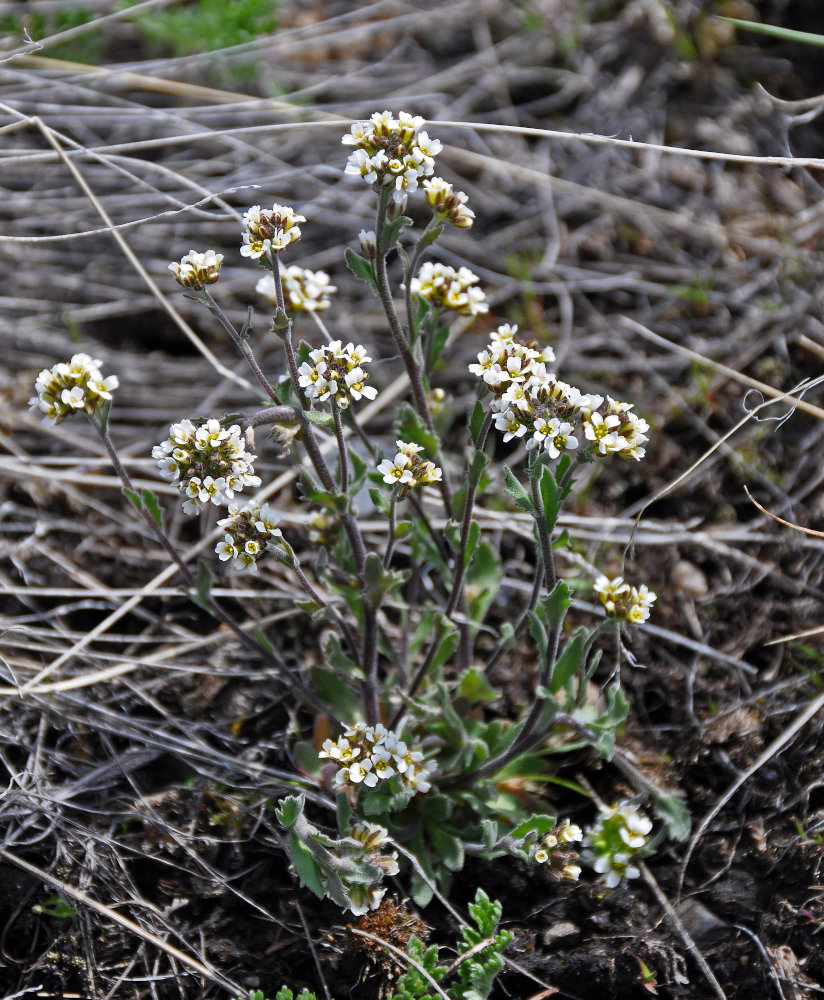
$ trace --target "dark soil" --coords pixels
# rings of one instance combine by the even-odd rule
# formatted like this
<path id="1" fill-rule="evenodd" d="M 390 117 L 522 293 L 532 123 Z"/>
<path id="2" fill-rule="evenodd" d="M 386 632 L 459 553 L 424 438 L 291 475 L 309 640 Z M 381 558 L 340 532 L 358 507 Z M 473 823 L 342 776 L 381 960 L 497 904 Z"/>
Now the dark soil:
<path id="1" fill-rule="evenodd" d="M 820 170 L 698 159 L 600 144 L 431 126 L 446 144 L 444 172 L 467 193 L 479 219 L 470 234 L 446 235 L 442 259 L 481 274 L 494 309 L 455 343 L 440 377 L 455 406 L 449 435 L 458 442 L 473 391 L 465 370 L 495 324 L 512 321 L 554 346 L 565 379 L 630 400 L 654 427 L 645 462 L 602 469 L 564 519 L 583 561 L 617 571 L 637 514 L 644 510 L 627 565 L 660 595 L 650 626 L 606 647 L 601 682 L 617 668 L 632 706 L 618 755 L 648 779 L 683 796 L 699 836 L 688 844 L 663 840 L 638 881 L 607 891 L 587 872 L 575 886 L 514 860 L 472 861 L 456 876 L 451 901 L 463 910 L 479 885 L 500 901 L 514 940 L 496 996 L 581 998 L 702 1000 L 722 994 L 730 1000 L 816 997 L 824 991 L 824 745 L 821 712 L 792 728 L 821 692 L 824 550 L 820 539 L 783 528 L 753 507 L 744 487 L 777 516 L 812 529 L 824 525 L 821 392 L 810 392 L 807 411 L 777 404 L 724 438 L 763 397 L 735 372 L 784 392 L 822 369 L 824 252 Z M 37 370 L 84 349 L 121 375 L 112 432 L 140 484 L 158 488 L 148 454 L 172 419 L 254 406 L 256 393 L 221 376 L 164 309 L 109 234 L 67 240 L 1 244 L 2 390 L 0 505 L 3 645 L 0 714 L 0 990 L 11 996 L 207 998 L 289 986 L 368 1000 L 391 988 L 391 969 L 356 947 L 338 908 L 297 887 L 272 808 L 296 769 L 295 744 L 312 740 L 318 720 L 295 707 L 274 674 L 183 595 L 174 576 L 134 601 L 87 646 L 76 645 L 166 567 L 166 556 L 129 511 L 96 439 L 80 425 L 48 430 L 26 408 Z M 753 156 L 822 155 L 821 121 L 797 103 L 824 90 L 819 50 L 729 29 L 711 15 L 753 16 L 750 5 L 636 0 L 623 4 L 550 0 L 532 4 L 284 4 L 280 40 L 253 53 L 261 95 L 294 94 L 296 108 L 182 90 L 182 82 L 250 91 L 249 75 L 226 87 L 235 53 L 204 61 L 157 59 L 124 24 L 107 41 L 136 77 L 96 76 L 36 59 L 0 63 L 2 102 L 75 141 L 129 159 L 75 160 L 117 225 L 153 218 L 120 231 L 144 267 L 221 364 L 246 377 L 229 342 L 194 304 L 168 292 L 167 262 L 198 246 L 225 250 L 220 300 L 238 323 L 254 297 L 248 269 L 234 251 L 240 227 L 219 205 L 162 217 L 217 191 L 234 209 L 269 200 L 309 207 L 305 266 L 328 269 L 342 292 L 335 328 L 389 352 L 376 306 L 343 270 L 341 250 L 368 221 L 369 203 L 342 174 L 341 128 L 240 133 L 227 140 L 220 130 L 404 109 L 435 119 L 499 123 Z M 6 234 L 37 237 L 102 229 L 103 221 L 60 159 L 25 159 L 50 147 L 33 121 L 3 136 L 0 209 Z M 262 571 L 251 596 L 224 594 L 229 609 L 259 624 L 288 663 L 307 670 L 319 654 L 284 570 Z M 636 794 L 627 769 L 583 751 L 553 760 L 553 778 L 589 781 L 605 801 Z M 535 670 L 527 651 L 498 665 L 494 711 L 513 718 L 530 692 Z M 818 4 L 759 4 L 763 21 L 820 31 Z M 502 542 L 510 579 L 529 588 L 532 535 L 515 531 Z M 314 558 L 291 485 L 276 498 L 296 549 Z M 558 783 L 547 807 L 586 825 L 593 806 Z M 455 922 L 435 901 L 422 914 L 432 942 L 455 943 Z M 260 318 L 256 337 L 265 370 L 282 371 L 281 349 Z M 513 583 L 489 617 L 492 628 L 516 615 L 526 597 Z M 167 527 L 184 549 L 202 536 L 167 503 Z M 259 440 L 264 482 L 287 469 L 273 443 Z M 208 142 L 141 143 L 215 129 Z M 394 412 L 384 411 L 369 432 L 389 436 Z M 331 823 L 319 793 L 309 798 L 318 822 Z M 479 503 L 500 510 L 499 480 Z M 409 891 L 401 875 L 389 893 L 398 906 Z M 513 462 L 516 450 L 501 445 L 496 460 Z M 540 787 L 523 789 L 541 808 Z M 387 361 L 383 385 L 400 370 Z"/>

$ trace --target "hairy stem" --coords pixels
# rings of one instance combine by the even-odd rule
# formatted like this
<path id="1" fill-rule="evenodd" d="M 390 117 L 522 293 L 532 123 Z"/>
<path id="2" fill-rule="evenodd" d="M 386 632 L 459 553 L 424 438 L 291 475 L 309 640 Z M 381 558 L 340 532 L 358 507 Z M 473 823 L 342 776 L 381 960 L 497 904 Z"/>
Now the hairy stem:
<path id="1" fill-rule="evenodd" d="M 333 418 L 334 430 L 338 448 L 339 458 L 339 471 L 340 493 L 347 493 L 349 486 L 349 480 L 348 457 L 341 420 L 340 409 L 333 398 L 331 406 Z"/>
<path id="2" fill-rule="evenodd" d="M 247 339 L 241 336 L 208 290 L 204 288 L 202 293 L 204 305 L 215 315 L 243 355 L 261 386 L 274 403 L 279 405 L 281 401 L 275 389 L 268 380 L 260 367 L 250 346 Z"/>
<path id="3" fill-rule="evenodd" d="M 238 622 L 221 607 L 210 593 L 204 599 L 215 617 L 228 627 L 239 640 L 273 665 L 299 693 L 303 701 L 316 710 L 337 721 L 329 707 L 320 702 L 298 674 L 260 645 L 253 636 L 243 629 Z M 195 577 L 166 532 L 156 521 L 145 505 L 141 505 L 140 512 L 150 529 L 178 568 L 188 587 L 196 591 L 197 583 Z M 106 427 L 97 422 L 92 421 L 107 451 L 114 468 L 125 488 L 134 494 L 138 494 L 122 462 Z"/>

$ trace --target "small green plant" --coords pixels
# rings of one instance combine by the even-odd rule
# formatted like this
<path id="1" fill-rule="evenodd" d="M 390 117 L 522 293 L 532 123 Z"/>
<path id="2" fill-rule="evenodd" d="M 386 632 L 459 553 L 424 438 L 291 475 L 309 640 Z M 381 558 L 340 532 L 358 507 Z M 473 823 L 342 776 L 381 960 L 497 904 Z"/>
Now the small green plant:
<path id="1" fill-rule="evenodd" d="M 77 914 L 76 908 L 69 903 L 67 903 L 60 895 L 56 894 L 49 897 L 45 902 L 38 904 L 32 905 L 32 912 L 37 915 L 42 916 L 47 916 L 59 919 L 69 919 Z"/>
<path id="2" fill-rule="evenodd" d="M 438 946 L 426 944 L 414 933 L 409 939 L 404 952 L 380 937 L 357 927 L 349 929 L 352 934 L 367 939 L 367 950 L 374 955 L 389 957 L 392 965 L 403 970 L 385 997 L 392 1000 L 487 1000 L 497 976 L 504 967 L 503 952 L 512 940 L 511 932 L 498 929 L 502 910 L 501 903 L 491 900 L 480 887 L 469 907 L 470 924 L 463 924 L 457 947 L 457 958 L 448 965 L 440 964 Z M 293 991 L 284 985 L 276 995 L 276 1000 L 294 1000 Z M 317 1000 L 314 993 L 303 990 L 295 1000 Z M 261 990 L 251 991 L 247 1000 L 266 1000 Z"/>
<path id="3" fill-rule="evenodd" d="M 176 281 L 218 320 L 249 364 L 269 403 L 245 414 L 180 419 L 152 452 L 159 472 L 188 515 L 222 512 L 213 568 L 253 574 L 265 558 L 285 565 L 303 594 L 298 604 L 318 633 L 319 661 L 309 670 L 296 669 L 264 634 L 250 635 L 212 594 L 212 570 L 205 563 L 194 573 L 165 530 L 162 504 L 152 490 L 135 490 L 111 440 L 108 423 L 117 377 L 103 378 L 98 361 L 82 353 L 39 374 L 32 405 L 54 424 L 82 411 L 98 431 L 131 501 L 176 564 L 192 597 L 270 666 L 289 697 L 302 704 L 315 737 L 295 745 L 297 792 L 281 798 L 277 813 L 295 872 L 304 886 L 358 915 L 380 906 L 388 876 L 405 874 L 418 905 L 447 890 L 469 853 L 491 859 L 511 854 L 571 881 L 581 872 L 576 844 L 611 888 L 638 874 L 631 857 L 646 844 L 652 822 L 624 802 L 585 833 L 549 808 L 535 810 L 524 786 L 551 777 L 549 757 L 589 745 L 608 760 L 629 707 L 614 671 L 595 700 L 589 694 L 600 663 L 603 635 L 647 621 L 657 596 L 644 585 L 596 573 L 592 588 L 604 612 L 594 625 L 569 625 L 573 586 L 560 572 L 559 557 L 571 542 L 557 521 L 583 469 L 608 460 L 642 461 L 650 428 L 631 403 L 578 390 L 553 371 L 554 352 L 503 322 L 468 369 L 478 394 L 469 414 L 454 413 L 434 382 L 453 319 L 488 313 L 485 293 L 473 272 L 426 259 L 446 226 L 469 230 L 475 218 L 465 196 L 433 173 L 441 143 L 423 131 L 423 119 L 386 112 L 354 125 L 342 142 L 354 148 L 344 172 L 370 184 L 376 196 L 375 226 L 344 254 L 350 270 L 373 291 L 384 312 L 393 350 L 403 363 L 410 391 L 390 433 L 378 439 L 361 425 L 362 408 L 380 394 L 380 368 L 364 345 L 332 338 L 322 319 L 337 289 L 325 274 L 279 263 L 300 239 L 305 218 L 289 206 L 251 207 L 243 217 L 241 256 L 266 271 L 257 288 L 272 310 L 271 330 L 282 342 L 286 373 L 270 379 L 257 362 L 251 320 L 236 330 L 209 290 L 219 279 L 223 254 L 191 251 L 169 268 Z M 501 552 L 476 517 L 486 490 L 506 497 L 510 510 L 532 524 L 535 558 L 530 597 L 516 619 L 492 613 L 505 574 Z M 262 483 L 253 466 L 266 429 L 291 453 L 304 499 L 318 514 L 312 525 L 314 552 L 298 554 L 272 505 L 245 498 Z M 507 718 L 489 709 L 496 698 L 493 669 L 518 649 L 530 648 L 536 677 L 531 699 L 519 718 Z M 498 473 L 491 467 L 492 431 L 525 448 Z M 685 837 L 683 810 L 662 794 L 654 807 L 671 834 Z M 319 346 L 295 341 L 294 330 L 304 314 L 313 313 L 326 341 Z M 404 209 L 422 192 L 430 220 L 416 237 Z M 334 797 L 336 816 L 326 826 L 301 789 Z M 384 527 L 382 540 L 366 542 L 361 513 L 369 503 Z M 393 295 L 389 262 L 400 262 L 400 295 Z"/>
<path id="4" fill-rule="evenodd" d="M 275 16 L 278 0 L 234 0 L 228 3 L 224 0 L 196 0 L 176 5 L 164 10 L 141 12 L 135 15 L 135 22 L 147 43 L 178 57 L 206 51 L 215 51 L 252 41 L 261 35 L 275 30 L 277 24 Z"/>

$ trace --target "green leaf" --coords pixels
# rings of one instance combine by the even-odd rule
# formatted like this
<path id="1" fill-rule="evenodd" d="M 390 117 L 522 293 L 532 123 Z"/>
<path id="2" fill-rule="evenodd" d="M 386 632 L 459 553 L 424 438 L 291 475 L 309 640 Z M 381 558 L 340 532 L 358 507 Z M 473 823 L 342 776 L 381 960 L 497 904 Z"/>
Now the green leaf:
<path id="1" fill-rule="evenodd" d="M 426 428 L 417 412 L 410 407 L 404 406 L 398 411 L 397 425 L 398 437 L 402 440 L 421 445 L 427 456 L 433 457 L 438 452 L 439 444 L 438 437 Z"/>
<path id="2" fill-rule="evenodd" d="M 508 467 L 504 467 L 505 485 L 506 492 L 510 494 L 521 509 L 535 516 L 537 512 L 532 499 L 529 494 L 519 482 Z"/>
<path id="3" fill-rule="evenodd" d="M 544 814 L 533 814 L 530 818 L 522 823 L 511 831 L 509 835 L 514 839 L 521 839 L 531 832 L 536 831 L 539 837 L 551 831 L 557 825 L 557 817 Z"/>
<path id="4" fill-rule="evenodd" d="M 289 836 L 289 855 L 299 879 L 301 885 L 307 887 L 319 898 L 323 898 L 325 894 L 322 871 L 316 861 L 310 848 L 299 839 L 293 831 Z"/>
<path id="5" fill-rule="evenodd" d="M 374 551 L 367 554 L 364 566 L 364 596 L 367 603 L 374 608 L 379 607 L 384 595 L 404 582 L 406 575 L 400 572 L 384 570 L 381 557 Z"/>
<path id="6" fill-rule="evenodd" d="M 352 807 L 346 791 L 340 790 L 336 796 L 336 815 L 339 832 L 345 836 L 351 825 Z"/>
<path id="7" fill-rule="evenodd" d="M 570 679 L 583 668 L 583 657 L 584 643 L 588 634 L 586 628 L 580 628 L 572 638 L 568 640 L 561 654 L 554 665 L 549 682 L 549 689 L 553 695 L 563 688 Z"/>
<path id="8" fill-rule="evenodd" d="M 543 621 L 550 630 L 560 630 L 564 620 L 566 612 L 571 605 L 571 592 L 569 586 L 563 581 L 559 581 L 550 593 L 542 598 L 537 607 Z"/>
<path id="9" fill-rule="evenodd" d="M 139 493 L 124 486 L 120 489 L 123 494 L 135 508 L 138 512 L 142 512 L 143 506 L 143 502 Z"/>
<path id="10" fill-rule="evenodd" d="M 552 540 L 551 547 L 554 550 L 559 550 L 565 548 L 569 545 L 570 537 L 568 532 L 565 528 L 556 539 Z"/>
<path id="11" fill-rule="evenodd" d="M 287 830 L 291 830 L 301 815 L 305 804 L 305 797 L 303 794 L 287 796 L 279 800 L 275 809 L 275 816 L 278 822 Z"/>
<path id="12" fill-rule="evenodd" d="M 468 479 L 473 487 L 477 487 L 481 480 L 483 474 L 489 463 L 489 458 L 482 450 L 476 450 L 471 463 L 468 473 Z"/>
<path id="13" fill-rule="evenodd" d="M 654 805 L 655 815 L 665 823 L 668 838 L 682 842 L 688 839 L 691 827 L 691 819 L 689 811 L 683 800 L 674 795 L 664 795 L 656 800 Z"/>
<path id="14" fill-rule="evenodd" d="M 530 612 L 528 617 L 529 625 L 529 631 L 537 646 L 542 667 L 546 664 L 548 649 L 548 636 L 541 617 L 535 612 Z"/>
<path id="15" fill-rule="evenodd" d="M 367 472 L 367 465 L 355 451 L 349 450 L 349 456 L 352 466 L 352 475 L 348 493 L 353 496 L 359 492 L 365 480 Z"/>
<path id="16" fill-rule="evenodd" d="M 370 285 L 371 287 L 376 288 L 377 284 L 372 263 L 368 260 L 355 252 L 351 248 L 347 248 L 345 252 L 345 260 L 348 267 L 356 277 Z"/>
<path id="17" fill-rule="evenodd" d="M 413 225 L 413 220 L 406 216 L 402 215 L 385 224 L 383 230 L 382 246 L 386 254 L 395 248 L 404 229 Z"/>
<path id="18" fill-rule="evenodd" d="M 824 35 L 791 29 L 773 25 L 716 15 L 717 20 L 724 21 L 742 29 L 764 34 L 785 41 L 816 46 L 824 46 Z"/>
<path id="19" fill-rule="evenodd" d="M 153 491 L 147 488 L 142 491 L 142 499 L 143 503 L 157 525 L 162 529 L 163 523 L 163 511 L 156 495 Z"/>
<path id="20" fill-rule="evenodd" d="M 469 614 L 472 620 L 479 623 L 483 621 L 489 608 L 497 593 L 503 578 L 503 570 L 495 550 L 486 541 L 480 543 L 472 563 L 467 573 L 467 594 Z"/>
<path id="21" fill-rule="evenodd" d="M 483 405 L 480 401 L 476 401 L 472 412 L 469 426 L 471 439 L 473 443 L 477 445 L 478 438 L 485 415 L 485 409 Z"/>
<path id="22" fill-rule="evenodd" d="M 482 832 L 481 836 L 482 844 L 486 852 L 492 851 L 498 840 L 498 823 L 491 819 L 486 818 L 481 821 L 481 828 Z"/>
<path id="23" fill-rule="evenodd" d="M 450 871 L 458 871 L 463 868 L 465 857 L 463 845 L 460 838 L 435 825 L 427 825 L 427 833 L 440 862 Z"/>
<path id="24" fill-rule="evenodd" d="M 367 793 L 363 795 L 359 803 L 359 808 L 365 816 L 385 816 L 390 810 L 392 803 L 393 797 L 390 793 L 376 792 L 367 789 Z"/>
<path id="25" fill-rule="evenodd" d="M 476 668 L 470 668 L 461 677 L 459 683 L 459 694 L 474 704 L 481 701 L 493 701 L 501 694 L 492 687 L 484 674 L 479 672 Z"/>
<path id="26" fill-rule="evenodd" d="M 400 540 L 412 534 L 415 528 L 414 522 L 406 520 L 398 522 L 395 528 L 395 539 Z"/>
<path id="27" fill-rule="evenodd" d="M 314 410 L 305 410 L 304 414 L 309 421 L 314 424 L 330 431 L 334 431 L 334 420 L 331 413 Z"/>
<path id="28" fill-rule="evenodd" d="M 359 700 L 347 684 L 341 677 L 339 673 L 316 665 L 311 672 L 313 687 L 325 705 L 330 706 L 342 721 L 351 724 L 363 717 L 363 709 Z"/>
<path id="29" fill-rule="evenodd" d="M 540 492 L 545 519 L 550 535 L 554 529 L 561 507 L 562 495 L 551 469 L 547 466 L 543 466 L 541 470 L 539 485 Z"/>
<path id="30" fill-rule="evenodd" d="M 337 632 L 331 631 L 328 635 L 324 652 L 328 661 L 340 674 L 350 677 L 361 678 L 361 667 L 343 651 L 340 638 Z"/>
<path id="31" fill-rule="evenodd" d="M 463 554 L 463 565 L 465 569 L 468 566 L 478 546 L 481 532 L 480 526 L 477 521 L 472 520 L 467 535 L 466 547 Z"/>
<path id="32" fill-rule="evenodd" d="M 458 630 L 450 621 L 449 626 L 449 630 L 441 641 L 430 667 L 430 675 L 437 675 L 438 670 L 451 658 L 454 653 L 458 643 Z"/>
<path id="33" fill-rule="evenodd" d="M 422 909 L 429 905 L 434 895 L 434 890 L 432 886 L 421 878 L 416 872 L 413 872 L 410 888 L 410 894 L 416 905 Z"/>
<path id="34" fill-rule="evenodd" d="M 199 561 L 194 591 L 186 587 L 186 591 L 193 602 L 212 616 L 214 611 L 210 604 L 212 577 L 210 570 L 204 561 Z"/>
<path id="35" fill-rule="evenodd" d="M 420 812 L 427 820 L 435 823 L 442 824 L 451 817 L 455 806 L 455 800 L 447 795 L 434 793 L 428 793 L 424 799 L 420 808 Z"/>
<path id="36" fill-rule="evenodd" d="M 384 491 L 378 488 L 370 488 L 368 492 L 374 506 L 377 511 L 385 516 L 389 516 L 391 509 L 391 501 L 386 495 Z"/>
<path id="37" fill-rule="evenodd" d="M 437 329 L 433 334 L 430 342 L 428 354 L 428 366 L 431 371 L 440 357 L 449 335 L 449 327 L 446 325 Z"/>
<path id="38" fill-rule="evenodd" d="M 113 403 L 113 399 L 109 399 L 104 401 L 97 411 L 98 418 L 102 429 L 105 432 L 108 426 L 111 411 Z"/>

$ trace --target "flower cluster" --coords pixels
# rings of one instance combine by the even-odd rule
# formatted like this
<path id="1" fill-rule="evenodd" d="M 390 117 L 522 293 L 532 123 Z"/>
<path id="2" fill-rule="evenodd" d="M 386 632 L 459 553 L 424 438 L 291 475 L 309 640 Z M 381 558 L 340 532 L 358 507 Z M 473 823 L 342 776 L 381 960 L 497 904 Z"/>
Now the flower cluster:
<path id="1" fill-rule="evenodd" d="M 42 412 L 46 423 L 57 425 L 64 421 L 70 414 L 81 411 L 91 416 L 112 400 L 112 391 L 120 385 L 117 376 L 103 377 L 100 369 L 101 361 L 79 352 L 68 363 L 62 362 L 40 372 L 35 383 L 36 396 L 30 398 L 29 403 L 31 409 Z"/>
<path id="2" fill-rule="evenodd" d="M 258 259 L 269 253 L 281 251 L 300 238 L 301 232 L 298 223 L 307 221 L 304 216 L 296 214 L 293 208 L 275 204 L 271 211 L 262 210 L 260 206 L 254 206 L 244 213 L 243 219 L 246 228 L 243 233 L 243 244 L 240 251 L 242 256 Z"/>
<path id="3" fill-rule="evenodd" d="M 383 477 L 383 481 L 390 485 L 401 487 L 401 496 L 413 489 L 432 485 L 442 480 L 442 470 L 429 460 L 421 458 L 419 454 L 423 449 L 421 445 L 396 440 L 396 446 L 398 450 L 393 460 L 385 459 L 377 466 L 377 470 Z"/>
<path id="4" fill-rule="evenodd" d="M 168 265 L 168 269 L 173 273 L 178 283 L 184 287 L 196 290 L 201 290 L 208 284 L 213 284 L 218 280 L 223 254 L 217 254 L 212 250 L 202 253 L 191 250 L 178 262 L 173 262 Z"/>
<path id="5" fill-rule="evenodd" d="M 296 265 L 280 269 L 280 274 L 285 304 L 294 311 L 317 312 L 328 309 L 331 303 L 329 296 L 337 291 L 337 287 L 331 284 L 329 275 L 322 271 L 315 272 Z M 273 274 L 266 274 L 257 282 L 256 290 L 275 309 L 278 304 Z"/>
<path id="6" fill-rule="evenodd" d="M 475 285 L 480 279 L 467 267 L 462 267 L 457 271 L 450 266 L 439 263 L 425 262 L 411 281 L 411 294 L 424 298 L 434 308 L 444 308 L 453 310 L 460 315 L 473 316 L 488 312 L 484 291 Z"/>
<path id="7" fill-rule="evenodd" d="M 310 361 L 303 362 L 298 370 L 299 384 L 305 391 L 307 396 L 321 402 L 331 399 L 339 408 L 346 409 L 353 400 L 374 399 L 378 393 L 375 388 L 366 384 L 368 376 L 361 366 L 371 360 L 363 346 L 349 343 L 344 347 L 341 341 L 334 341 L 309 353 Z"/>
<path id="8" fill-rule="evenodd" d="M 441 150 L 442 146 L 439 140 L 429 138 L 426 132 L 420 131 L 425 119 L 401 111 L 396 120 L 389 111 L 373 114 L 369 120 L 356 122 L 342 139 L 343 144 L 357 147 L 348 160 L 345 173 L 360 176 L 377 190 L 382 187 L 392 187 L 392 200 L 400 210 L 405 206 L 408 194 L 417 190 L 419 178 L 431 176 L 434 172 L 434 158 Z"/>
<path id="9" fill-rule="evenodd" d="M 168 438 L 152 449 L 152 456 L 157 462 L 161 477 L 175 483 L 181 495 L 186 498 L 182 508 L 188 514 L 194 514 L 210 502 L 215 505 L 227 503 L 246 486 L 259 486 L 262 480 L 254 474 L 252 463 L 256 456 L 246 452 L 239 425 L 223 428 L 218 420 L 212 419 L 198 426 L 187 419 L 171 426 Z"/>
<path id="10" fill-rule="evenodd" d="M 367 787 L 375 787 L 379 781 L 399 775 L 404 787 L 415 792 L 428 792 L 432 786 L 429 780 L 436 768 L 435 762 L 425 759 L 418 745 L 414 744 L 410 747 L 395 734 L 379 723 L 373 726 L 357 722 L 336 741 L 326 739 L 318 756 L 332 761 L 339 767 L 335 777 L 335 786 L 363 784 Z"/>
<path id="11" fill-rule="evenodd" d="M 624 800 L 609 806 L 602 805 L 595 823 L 587 829 L 585 836 L 586 848 L 583 857 L 601 876 L 606 886 L 612 888 L 627 880 L 637 878 L 640 873 L 638 868 L 631 864 L 632 859 L 645 847 L 648 835 L 652 828 L 652 822 L 629 802 Z"/>
<path id="12" fill-rule="evenodd" d="M 423 182 L 427 200 L 437 215 L 448 221 L 459 228 L 470 228 L 475 220 L 475 213 L 465 205 L 469 197 L 463 192 L 454 190 L 452 185 L 441 177 L 433 177 Z"/>
<path id="13" fill-rule="evenodd" d="M 217 545 L 215 550 L 221 561 L 233 560 L 232 564 L 235 569 L 257 571 L 257 561 L 266 550 L 272 539 L 281 538 L 281 532 L 277 525 L 279 518 L 267 503 L 259 504 L 249 500 L 242 508 L 235 504 L 229 504 L 228 509 L 229 516 L 217 522 L 218 526 L 225 530 L 224 540 Z"/>
<path id="14" fill-rule="evenodd" d="M 377 824 L 362 822 L 354 825 L 348 832 L 348 838 L 357 842 L 362 849 L 366 859 L 381 872 L 381 877 L 396 875 L 399 871 L 396 851 L 386 850 L 384 845 L 390 843 L 388 829 Z M 378 907 L 386 891 L 386 887 L 352 880 L 345 885 L 346 895 L 348 899 L 348 909 L 355 915 L 361 915 Z"/>
<path id="15" fill-rule="evenodd" d="M 624 457 L 638 459 L 644 456 L 649 424 L 631 412 L 632 404 L 616 402 L 608 396 L 606 406 L 602 396 L 586 394 L 559 379 L 546 366 L 556 359 L 551 348 L 524 343 L 516 337 L 517 327 L 504 324 L 493 333 L 487 349 L 477 355 L 478 362 L 468 366 L 471 372 L 481 378 L 494 397 L 491 405 L 497 429 L 503 433 L 505 442 L 515 438 L 525 438 L 527 449 L 541 448 L 554 460 L 564 452 L 577 450 L 582 439 L 589 442 L 588 453 L 596 455 L 618 454 Z"/>
<path id="16" fill-rule="evenodd" d="M 569 845 L 583 841 L 583 832 L 580 827 L 565 819 L 542 837 L 525 845 L 533 862 L 547 865 L 562 878 L 575 881 L 580 877 L 581 867 L 575 863 L 579 856 Z"/>
<path id="17" fill-rule="evenodd" d="M 605 576 L 599 576 L 596 580 L 593 588 L 605 609 L 610 616 L 634 623 L 641 623 L 647 621 L 652 607 L 658 596 L 645 585 L 631 587 L 622 577 L 609 578 Z"/>

